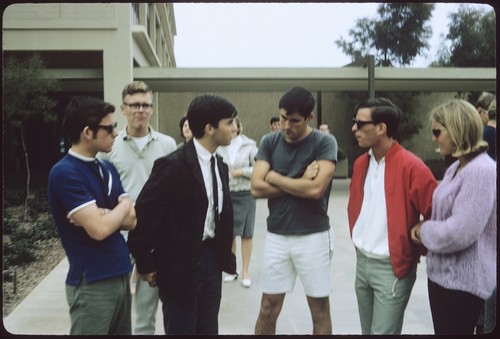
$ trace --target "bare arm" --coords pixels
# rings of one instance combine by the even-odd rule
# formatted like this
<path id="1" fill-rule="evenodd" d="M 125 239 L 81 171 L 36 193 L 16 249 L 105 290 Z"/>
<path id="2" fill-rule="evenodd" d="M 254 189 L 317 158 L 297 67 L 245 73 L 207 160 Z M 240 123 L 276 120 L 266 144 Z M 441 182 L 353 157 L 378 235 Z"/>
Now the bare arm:
<path id="1" fill-rule="evenodd" d="M 121 197 L 117 206 L 107 213 L 103 214 L 101 209 L 94 203 L 70 215 L 71 222 L 84 228 L 88 235 L 94 239 L 101 241 L 112 234 L 121 227 L 124 226 L 129 230 L 134 229 L 136 224 L 135 211 L 131 199 L 127 197 Z"/>
<path id="2" fill-rule="evenodd" d="M 332 161 L 326 160 L 320 160 L 316 162 L 318 166 L 317 171 L 317 175 L 311 179 L 306 176 L 299 178 L 291 178 L 280 174 L 272 170 L 267 173 L 264 180 L 269 184 L 280 189 L 282 191 L 297 197 L 315 199 L 319 199 L 323 197 L 326 190 L 333 177 L 336 166 Z M 306 173 L 310 171 L 309 167 L 314 164 L 314 162 L 308 166 Z"/>
<path id="3" fill-rule="evenodd" d="M 257 160 L 254 167 L 251 179 L 251 193 L 253 197 L 257 199 L 262 198 L 271 198 L 283 195 L 283 192 L 278 188 L 272 185 L 265 181 L 265 178 L 270 169 L 270 164 L 263 160 Z"/>

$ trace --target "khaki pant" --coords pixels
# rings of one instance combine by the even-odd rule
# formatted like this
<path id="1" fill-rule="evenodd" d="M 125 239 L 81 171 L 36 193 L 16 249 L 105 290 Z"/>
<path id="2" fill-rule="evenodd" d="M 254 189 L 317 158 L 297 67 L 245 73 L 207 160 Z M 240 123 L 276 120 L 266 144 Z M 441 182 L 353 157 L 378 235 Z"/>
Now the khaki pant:
<path id="1" fill-rule="evenodd" d="M 74 286 L 66 285 L 66 296 L 70 310 L 71 326 L 70 335 L 131 335 L 131 295 L 130 290 L 129 273 L 121 276 L 89 283 L 83 277 L 80 285 Z"/>
<path id="2" fill-rule="evenodd" d="M 416 277 L 416 267 L 413 268 L 406 276 L 398 280 L 394 273 L 390 259 L 377 259 L 369 258 L 357 249 L 357 262 L 355 288 L 357 299 L 362 332 L 363 335 L 378 334 L 401 334 L 405 308 L 407 306 Z"/>

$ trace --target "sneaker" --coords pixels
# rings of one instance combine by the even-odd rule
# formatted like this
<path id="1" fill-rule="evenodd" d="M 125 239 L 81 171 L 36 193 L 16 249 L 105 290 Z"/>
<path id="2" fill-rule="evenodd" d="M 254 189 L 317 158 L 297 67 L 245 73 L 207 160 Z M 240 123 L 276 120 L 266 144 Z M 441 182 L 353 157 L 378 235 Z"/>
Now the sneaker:
<path id="1" fill-rule="evenodd" d="M 242 282 L 241 283 L 243 287 L 249 288 L 251 285 L 251 279 L 249 278 L 245 278 L 247 279 L 242 279 Z"/>
<path id="2" fill-rule="evenodd" d="M 234 274 L 235 275 L 231 274 L 227 274 L 223 279 L 224 283 L 236 281 L 238 277 L 238 273 Z"/>

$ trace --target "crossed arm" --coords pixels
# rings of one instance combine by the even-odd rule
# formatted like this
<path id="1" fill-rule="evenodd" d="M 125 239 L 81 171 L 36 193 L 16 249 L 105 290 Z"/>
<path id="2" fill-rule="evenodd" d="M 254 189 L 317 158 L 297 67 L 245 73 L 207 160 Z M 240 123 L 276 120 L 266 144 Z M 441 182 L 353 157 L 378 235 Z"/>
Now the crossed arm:
<path id="1" fill-rule="evenodd" d="M 104 209 L 98 207 L 95 203 L 85 207 L 69 216 L 71 223 L 83 227 L 89 236 L 96 240 L 103 240 L 119 229 L 126 230 L 132 230 L 135 228 L 137 221 L 133 203 L 128 196 L 121 196 L 118 200 L 119 202 L 117 206 L 108 212 Z"/>
<path id="2" fill-rule="evenodd" d="M 251 190 L 253 198 L 274 198 L 285 194 L 289 194 L 297 197 L 313 199 L 318 199 L 322 198 L 334 174 L 336 166 L 332 161 L 325 160 L 313 161 L 307 168 L 303 176 L 299 178 L 292 178 L 282 175 L 271 169 L 268 162 L 261 160 L 257 160 L 253 171 L 251 183 Z"/>

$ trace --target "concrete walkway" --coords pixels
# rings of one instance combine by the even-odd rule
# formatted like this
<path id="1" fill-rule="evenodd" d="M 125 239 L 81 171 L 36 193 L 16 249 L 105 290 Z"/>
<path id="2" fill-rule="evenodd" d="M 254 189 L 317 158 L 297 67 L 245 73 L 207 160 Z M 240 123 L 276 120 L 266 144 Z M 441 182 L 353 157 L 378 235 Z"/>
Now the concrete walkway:
<path id="1" fill-rule="evenodd" d="M 360 329 L 356 298 L 354 290 L 355 262 L 355 252 L 349 235 L 346 210 L 348 198 L 349 179 L 335 179 L 329 204 L 329 214 L 335 235 L 335 247 L 331 272 L 333 279 L 331 298 L 331 312 L 334 334 L 361 334 Z M 70 323 L 68 308 L 65 298 L 65 287 L 64 283 L 68 265 L 65 258 L 3 321 L 5 329 L 12 334 L 31 334 L 64 335 L 69 333 Z M 242 288 L 240 279 L 234 282 L 223 284 L 222 301 L 219 317 L 220 334 L 253 334 L 255 323 L 259 309 L 261 296 L 260 279 L 260 269 L 266 230 L 266 219 L 268 212 L 266 200 L 258 200 L 252 258 L 250 270 L 253 284 L 250 288 Z M 417 279 L 405 315 L 403 334 L 434 334 L 427 294 L 427 278 L 425 270 L 425 257 L 418 268 Z M 302 286 L 298 278 L 294 291 L 286 296 L 283 308 L 277 324 L 277 334 L 312 334 L 312 323 Z M 161 307 L 159 307 L 157 318 L 157 334 L 164 334 L 162 320 Z M 242 264 L 240 254 L 238 254 L 238 265 Z M 135 312 L 131 317 L 135 318 Z"/>

